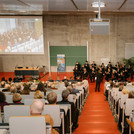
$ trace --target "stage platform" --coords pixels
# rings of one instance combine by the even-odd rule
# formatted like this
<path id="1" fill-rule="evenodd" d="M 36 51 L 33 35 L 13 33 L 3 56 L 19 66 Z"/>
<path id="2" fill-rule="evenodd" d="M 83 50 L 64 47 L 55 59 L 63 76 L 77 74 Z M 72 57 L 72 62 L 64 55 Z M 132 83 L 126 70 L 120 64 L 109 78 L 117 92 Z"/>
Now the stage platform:
<path id="1" fill-rule="evenodd" d="M 66 72 L 58 74 L 56 73 L 58 72 L 52 72 L 51 74 L 51 78 L 54 80 L 58 79 L 57 78 L 58 75 L 60 80 L 64 79 L 64 76 L 66 76 L 69 80 L 72 75 L 73 77 L 73 72 Z M 7 81 L 11 76 L 12 80 L 15 76 L 15 73 L 13 72 L 0 72 L 0 81 L 2 77 L 6 77 L 5 78 Z M 39 74 L 41 78 L 39 79 L 42 81 L 47 81 L 49 78 L 49 73 L 48 73 L 44 76 L 43 72 L 40 72 Z M 26 81 L 28 80 L 23 80 Z"/>

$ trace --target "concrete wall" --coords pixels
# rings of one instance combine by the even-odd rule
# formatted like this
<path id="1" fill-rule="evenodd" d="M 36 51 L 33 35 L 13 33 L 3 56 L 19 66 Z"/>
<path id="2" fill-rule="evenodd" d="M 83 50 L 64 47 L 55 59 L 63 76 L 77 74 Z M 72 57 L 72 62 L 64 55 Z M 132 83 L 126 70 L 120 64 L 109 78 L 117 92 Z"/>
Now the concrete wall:
<path id="1" fill-rule="evenodd" d="M 13 71 L 15 66 L 18 65 L 23 66 L 40 65 L 44 65 L 48 66 L 48 63 L 47 42 L 50 41 L 50 45 L 66 45 L 70 46 L 75 45 L 86 45 L 88 40 L 89 44 L 89 48 L 88 46 L 89 55 L 88 56 L 90 63 L 94 60 L 97 64 L 101 64 L 101 58 L 109 58 L 112 63 L 114 64 L 118 61 L 122 61 L 122 60 L 125 56 L 125 43 L 134 43 L 134 15 L 116 15 L 102 16 L 102 18 L 110 18 L 111 25 L 110 29 L 111 29 L 110 35 L 92 35 L 91 37 L 89 30 L 89 20 L 90 18 L 94 18 L 96 16 L 81 16 L 83 15 L 77 16 L 72 16 L 64 15 L 66 16 L 58 15 L 56 16 L 44 16 L 43 20 L 44 36 L 44 44 L 45 54 L 43 55 L 1 55 L 0 58 L 0 72 L 11 72 Z M 67 67 L 67 71 L 72 71 L 72 67 Z M 52 71 L 56 71 L 56 67 L 51 67 Z"/>

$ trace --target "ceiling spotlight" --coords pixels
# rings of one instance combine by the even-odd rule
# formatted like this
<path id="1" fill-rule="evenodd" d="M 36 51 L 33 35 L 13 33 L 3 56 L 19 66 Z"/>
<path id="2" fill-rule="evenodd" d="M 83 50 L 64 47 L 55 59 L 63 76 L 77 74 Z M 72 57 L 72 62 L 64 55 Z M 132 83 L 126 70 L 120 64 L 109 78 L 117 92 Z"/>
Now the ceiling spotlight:
<path id="1" fill-rule="evenodd" d="M 99 2 L 93 2 L 91 6 L 94 7 L 99 7 Z M 105 7 L 107 5 L 105 3 L 101 2 L 100 3 L 100 7 Z"/>

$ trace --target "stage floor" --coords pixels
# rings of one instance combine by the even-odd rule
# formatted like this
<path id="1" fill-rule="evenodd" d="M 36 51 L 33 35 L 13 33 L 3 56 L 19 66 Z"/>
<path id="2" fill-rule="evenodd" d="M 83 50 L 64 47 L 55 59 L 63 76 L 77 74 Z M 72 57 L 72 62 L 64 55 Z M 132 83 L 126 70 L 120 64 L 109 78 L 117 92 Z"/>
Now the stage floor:
<path id="1" fill-rule="evenodd" d="M 65 72 L 57 74 L 57 72 L 53 72 L 51 73 L 51 77 L 53 80 L 57 80 L 57 77 L 58 75 L 60 80 L 64 79 L 64 76 L 66 76 L 69 80 L 72 75 L 73 77 L 73 72 Z M 5 78 L 7 81 L 11 76 L 12 80 L 15 76 L 14 72 L 0 72 L 0 81 L 2 77 L 6 77 Z M 47 81 L 49 78 L 49 73 L 47 73 L 44 77 L 44 75 L 41 71 L 40 73 L 40 78 L 41 76 L 40 80 L 43 81 Z M 26 78 L 29 77 L 31 76 L 26 76 Z M 28 80 L 23 80 L 26 81 Z"/>

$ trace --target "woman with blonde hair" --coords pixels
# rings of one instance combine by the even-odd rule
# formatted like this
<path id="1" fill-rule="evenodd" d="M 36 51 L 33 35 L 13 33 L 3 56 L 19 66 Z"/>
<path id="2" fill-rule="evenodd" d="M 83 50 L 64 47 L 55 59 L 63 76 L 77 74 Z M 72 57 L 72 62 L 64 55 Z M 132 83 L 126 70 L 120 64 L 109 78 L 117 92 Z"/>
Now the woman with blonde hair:
<path id="1" fill-rule="evenodd" d="M 38 90 L 37 90 L 34 95 L 34 99 L 44 99 L 44 96 L 42 92 Z"/>
<path id="2" fill-rule="evenodd" d="M 18 93 L 14 93 L 16 94 L 13 94 L 12 100 L 14 104 L 23 104 L 21 102 L 22 98 L 20 94 Z"/>

